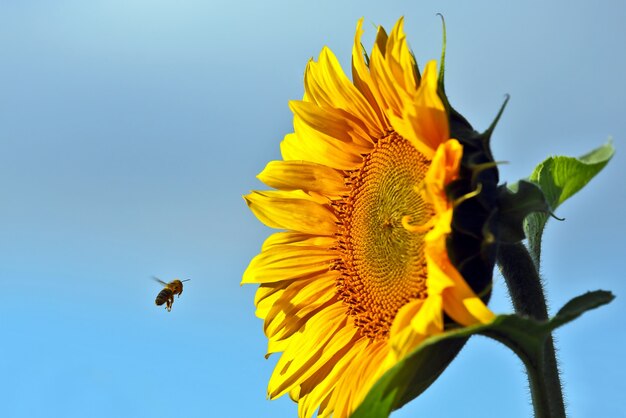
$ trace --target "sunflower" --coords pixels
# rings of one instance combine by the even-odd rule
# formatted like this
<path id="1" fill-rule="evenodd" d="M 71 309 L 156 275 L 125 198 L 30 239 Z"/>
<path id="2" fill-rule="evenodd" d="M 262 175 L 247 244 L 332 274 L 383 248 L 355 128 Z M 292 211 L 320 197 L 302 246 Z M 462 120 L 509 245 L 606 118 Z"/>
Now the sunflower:
<path id="1" fill-rule="evenodd" d="M 252 259 L 241 282 L 260 284 L 255 297 L 256 315 L 263 319 L 269 354 L 282 352 L 270 380 L 267 395 L 272 399 L 287 394 L 298 403 L 298 416 L 347 417 L 356 408 L 379 377 L 427 338 L 451 328 L 492 321 L 493 314 L 485 305 L 490 289 L 494 258 L 494 235 L 490 229 L 492 191 L 497 183 L 497 174 L 486 142 L 476 140 L 473 129 L 447 103 L 435 61 L 427 63 L 422 74 L 408 45 L 400 18 L 389 35 L 380 27 L 371 54 L 366 56 L 361 47 L 362 20 L 358 21 L 352 56 L 352 82 L 348 79 L 330 49 L 324 47 L 317 62 L 309 61 L 304 76 L 305 98 L 288 103 L 294 114 L 294 132 L 287 135 L 281 143 L 282 160 L 270 162 L 257 177 L 274 190 L 253 192 L 244 198 L 255 216 L 267 226 L 283 230 L 267 238 L 260 254 Z"/>

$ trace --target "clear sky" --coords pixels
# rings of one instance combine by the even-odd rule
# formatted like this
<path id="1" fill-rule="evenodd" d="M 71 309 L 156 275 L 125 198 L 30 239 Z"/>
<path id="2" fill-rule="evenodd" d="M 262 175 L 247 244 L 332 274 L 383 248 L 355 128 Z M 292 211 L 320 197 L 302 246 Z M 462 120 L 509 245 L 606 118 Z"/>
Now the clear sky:
<path id="1" fill-rule="evenodd" d="M 584 190 L 557 211 L 567 221 L 550 223 L 546 233 L 543 271 L 553 313 L 572 297 L 593 289 L 614 290 L 618 299 L 559 330 L 556 336 L 570 417 L 626 417 L 623 398 L 625 305 L 626 109 L 626 3 L 616 0 L 599 3 L 578 1 L 474 2 L 434 1 L 409 2 L 323 1 L 67 1 L 1 0 L 0 5 L 0 225 L 0 400 L 2 417 L 295 417 L 296 407 L 290 400 L 266 401 L 264 389 L 276 359 L 264 360 L 266 344 L 261 321 L 253 315 L 254 286 L 239 287 L 240 276 L 270 230 L 259 223 L 247 209 L 241 195 L 262 186 L 255 178 L 269 160 L 279 158 L 279 140 L 292 129 L 288 100 L 302 98 L 302 76 L 307 60 L 328 44 L 347 70 L 356 22 L 363 15 L 368 46 L 373 40 L 375 23 L 389 27 L 404 14 L 408 39 L 419 61 L 440 57 L 442 12 L 448 25 L 447 91 L 452 102 L 479 129 L 487 128 L 507 93 L 512 99 L 493 137 L 494 158 L 511 162 L 501 168 L 501 180 L 511 182 L 528 175 L 536 163 L 551 154 L 579 155 L 613 138 L 618 153 L 606 169 Z M 530 417 L 532 413 L 522 365 L 514 355 L 490 339 L 474 337 L 451 366 L 429 390 L 393 417 Z M 159 287 L 151 276 L 192 278 L 170 313 L 153 305 Z M 492 309 L 500 314 L 512 311 L 501 277 L 496 275 Z"/>

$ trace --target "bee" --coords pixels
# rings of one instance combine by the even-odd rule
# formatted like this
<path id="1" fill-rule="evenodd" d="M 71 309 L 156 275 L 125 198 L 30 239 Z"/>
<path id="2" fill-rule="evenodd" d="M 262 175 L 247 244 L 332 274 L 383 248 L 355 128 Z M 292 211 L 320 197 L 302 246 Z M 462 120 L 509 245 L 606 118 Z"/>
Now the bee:
<path id="1" fill-rule="evenodd" d="M 174 296 L 182 294 L 183 288 L 182 283 L 190 280 L 191 279 L 181 280 L 175 279 L 168 283 L 165 282 L 153 276 L 153 279 L 162 284 L 165 287 L 160 291 L 155 300 L 155 305 L 160 306 L 166 303 L 166 308 L 170 313 L 174 300 Z"/>

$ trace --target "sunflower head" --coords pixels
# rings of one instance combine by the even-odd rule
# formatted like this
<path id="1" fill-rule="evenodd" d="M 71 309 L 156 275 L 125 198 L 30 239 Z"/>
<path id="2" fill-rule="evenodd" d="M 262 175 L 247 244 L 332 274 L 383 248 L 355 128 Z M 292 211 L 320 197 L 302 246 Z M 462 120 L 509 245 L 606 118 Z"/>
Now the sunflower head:
<path id="1" fill-rule="evenodd" d="M 449 105 L 435 61 L 430 61 L 421 73 L 407 44 L 401 18 L 389 34 L 380 27 L 370 54 L 362 53 L 360 20 L 357 26 L 352 55 L 352 81 L 346 76 L 332 52 L 324 47 L 317 61 L 309 62 L 305 71 L 303 100 L 289 102 L 294 115 L 294 130 L 281 143 L 282 160 L 270 162 L 258 177 L 275 191 L 254 191 L 244 198 L 252 211 L 265 225 L 282 230 L 270 236 L 244 273 L 243 282 L 260 284 L 255 300 L 258 317 L 263 318 L 269 353 L 281 353 L 267 390 L 271 399 L 287 393 L 298 403 L 300 417 L 321 416 L 348 417 L 378 378 L 430 336 L 444 332 L 448 328 L 490 322 L 494 314 L 485 306 L 490 292 L 497 238 L 495 192 L 499 176 L 488 145 L 488 134 L 480 135 Z"/>

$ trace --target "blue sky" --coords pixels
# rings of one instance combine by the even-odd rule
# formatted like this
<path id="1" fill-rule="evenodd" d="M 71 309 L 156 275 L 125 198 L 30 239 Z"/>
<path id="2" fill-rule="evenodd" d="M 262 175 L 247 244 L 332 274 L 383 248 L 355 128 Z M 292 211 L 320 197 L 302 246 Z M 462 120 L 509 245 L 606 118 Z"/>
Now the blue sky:
<path id="1" fill-rule="evenodd" d="M 496 3 L 485 1 L 376 2 L 85 1 L 0 1 L 0 208 L 0 282 L 4 295 L 0 310 L 0 397 L 4 417 L 294 417 L 297 409 L 290 400 L 266 401 L 264 389 L 276 359 L 265 360 L 261 321 L 253 316 L 254 286 L 239 287 L 241 274 L 271 230 L 256 222 L 240 196 L 261 185 L 254 177 L 270 160 L 279 158 L 279 140 L 292 129 L 288 100 L 302 97 L 302 76 L 307 60 L 328 44 L 347 70 L 356 21 L 365 16 L 366 43 L 372 43 L 375 23 L 390 27 L 403 14 L 410 43 L 420 63 L 440 56 L 442 12 L 448 25 L 447 91 L 452 102 L 478 129 L 486 129 L 507 93 L 512 99 L 492 139 L 495 158 L 511 162 L 501 167 L 501 180 L 511 182 L 528 175 L 536 163 L 553 154 L 580 155 L 613 137 L 617 156 L 591 184 L 557 211 L 566 221 L 549 223 L 545 239 L 543 272 L 553 313 L 572 297 L 591 289 L 612 289 L 618 298 L 610 305 L 586 315 L 556 333 L 570 417 L 626 416 L 622 385 L 626 285 L 624 281 L 626 145 L 626 55 L 624 51 L 626 3 L 606 0 L 601 7 L 582 1 Z M 392 417 L 530 417 L 532 412 L 521 362 L 497 342 L 474 337 L 440 379 L 423 395 Z M 170 313 L 153 305 L 159 287 L 151 276 L 192 278 Z M 492 309 L 501 313 L 512 311 L 502 280 L 497 274 Z"/>

